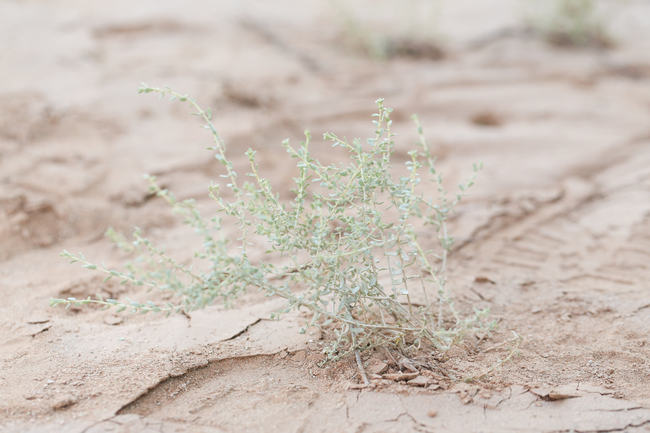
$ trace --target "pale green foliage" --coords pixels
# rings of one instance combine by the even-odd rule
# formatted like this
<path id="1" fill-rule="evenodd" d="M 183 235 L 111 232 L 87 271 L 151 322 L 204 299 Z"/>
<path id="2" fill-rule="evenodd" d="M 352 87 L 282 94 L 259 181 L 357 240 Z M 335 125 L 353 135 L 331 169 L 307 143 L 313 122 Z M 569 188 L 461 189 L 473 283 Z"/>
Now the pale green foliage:
<path id="1" fill-rule="evenodd" d="M 83 256 L 64 252 L 65 257 L 130 284 L 172 291 L 180 302 L 163 305 L 100 299 L 56 299 L 53 304 L 77 304 L 94 303 L 142 312 L 191 310 L 217 302 L 228 303 L 246 290 L 252 289 L 286 300 L 285 312 L 304 308 L 311 313 L 311 326 L 319 326 L 333 336 L 332 343 L 327 349 L 328 359 L 335 359 L 353 351 L 390 343 L 404 350 L 426 347 L 443 351 L 459 340 L 470 328 L 489 326 L 482 323 L 483 311 L 476 311 L 468 317 L 462 316 L 456 309 L 448 291 L 446 276 L 447 257 L 454 242 L 447 229 L 447 221 L 455 206 L 474 182 L 474 177 L 460 186 L 458 194 L 448 197 L 418 122 L 419 147 L 411 151 L 402 176 L 396 176 L 391 160 L 394 147 L 390 110 L 379 99 L 374 117 L 374 135 L 364 143 L 359 139 L 349 142 L 331 133 L 324 136 L 335 147 L 343 148 L 348 157 L 344 163 L 325 165 L 310 154 L 310 134 L 306 133 L 304 142 L 295 148 L 286 140 L 283 145 L 289 157 L 295 159 L 297 167 L 293 200 L 281 200 L 268 181 L 259 173 L 254 150 L 246 152 L 251 166 L 245 183 L 236 172 L 210 116 L 193 99 L 170 90 L 143 86 L 141 93 L 153 92 L 189 103 L 213 136 L 215 158 L 223 165 L 225 185 L 210 186 L 209 193 L 219 209 L 214 217 L 206 219 L 199 213 L 193 201 L 178 201 L 171 192 L 159 187 L 155 178 L 150 178 L 152 192 L 166 200 L 203 239 L 203 249 L 195 253 L 193 266 L 186 266 L 173 259 L 136 230 L 132 244 L 111 231 L 111 238 L 123 249 L 140 251 L 145 260 L 122 271 L 114 270 L 88 262 Z M 220 230 L 225 220 L 238 225 L 240 238 L 229 243 Z M 249 248 L 268 249 L 263 263 L 249 260 Z M 423 245 L 418 232 L 438 241 L 433 245 Z M 416 291 L 420 291 L 418 304 L 411 300 Z M 222 195 L 222 187 L 231 190 Z"/>
<path id="2" fill-rule="evenodd" d="M 441 9 L 439 0 L 403 0 L 397 8 L 394 3 L 386 3 L 376 2 L 370 15 L 365 7 L 362 12 L 356 11 L 353 3 L 336 0 L 330 0 L 331 9 L 336 15 L 336 22 L 340 25 L 344 44 L 352 49 L 379 60 L 383 60 L 393 57 L 409 57 L 438 59 L 445 55 L 439 45 L 441 37 L 438 32 L 438 23 Z M 390 22 L 391 26 L 379 25 L 376 18 Z M 374 22 L 367 18 L 374 18 Z"/>
<path id="3" fill-rule="evenodd" d="M 534 27 L 551 43 L 562 46 L 589 47 L 608 47 L 612 42 L 605 28 L 604 21 L 598 10 L 596 0 L 536 0 L 536 5 L 542 9 L 537 11 L 535 17 L 532 21 Z"/>

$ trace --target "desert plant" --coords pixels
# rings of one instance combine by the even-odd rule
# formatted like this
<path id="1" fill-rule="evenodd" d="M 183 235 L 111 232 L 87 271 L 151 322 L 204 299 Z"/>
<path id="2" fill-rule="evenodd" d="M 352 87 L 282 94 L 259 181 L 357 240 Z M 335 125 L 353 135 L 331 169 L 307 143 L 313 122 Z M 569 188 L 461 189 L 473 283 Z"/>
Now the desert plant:
<path id="1" fill-rule="evenodd" d="M 445 56 L 437 29 L 437 24 L 440 6 L 438 0 L 409 0 L 401 4 L 390 4 L 382 9 L 381 5 L 377 4 L 373 14 L 365 15 L 356 14 L 350 4 L 336 0 L 330 0 L 331 9 L 336 13 L 336 22 L 341 28 L 341 34 L 344 45 L 353 50 L 378 60 L 384 60 L 397 57 L 438 60 Z M 367 16 L 376 16 L 383 14 L 390 14 L 391 26 L 378 26 L 363 19 Z"/>
<path id="2" fill-rule="evenodd" d="M 333 336 L 326 352 L 329 360 L 371 347 L 392 345 L 404 351 L 426 347 L 433 350 L 446 350 L 469 330 L 490 325 L 484 323 L 485 310 L 463 315 L 458 312 L 450 295 L 446 275 L 447 260 L 454 241 L 448 231 L 447 222 L 455 207 L 473 183 L 480 165 L 474 165 L 474 174 L 451 198 L 447 193 L 417 119 L 419 146 L 409 152 L 402 175 L 396 175 L 391 157 L 395 146 L 389 109 L 380 98 L 377 102 L 378 111 L 374 116 L 374 135 L 364 143 L 358 139 L 350 142 L 331 133 L 323 135 L 333 146 L 343 148 L 348 156 L 344 163 L 324 165 L 310 153 L 310 134 L 305 132 L 305 141 L 295 148 L 287 140 L 283 144 L 288 156 L 296 160 L 297 170 L 293 201 L 283 201 L 259 171 L 254 150 L 246 151 L 250 166 L 249 181 L 244 182 L 235 170 L 209 113 L 201 108 L 194 99 L 165 88 L 142 86 L 140 93 L 155 93 L 190 104 L 212 135 L 216 159 L 223 165 L 225 185 L 211 185 L 208 193 L 219 209 L 213 218 L 204 218 L 192 200 L 180 201 L 169 191 L 160 187 L 155 178 L 149 177 L 151 191 L 168 202 L 203 239 L 203 249 L 197 252 L 191 266 L 180 264 L 136 229 L 131 243 L 114 232 L 109 235 L 120 247 L 140 252 L 145 259 L 118 270 L 90 262 L 82 255 L 64 251 L 61 255 L 87 268 L 105 273 L 107 279 L 118 278 L 124 283 L 171 291 L 179 301 L 162 305 L 110 299 L 53 299 L 52 304 L 70 306 L 90 303 L 142 312 L 170 312 L 195 309 L 217 302 L 228 303 L 250 288 L 286 300 L 286 307 L 277 314 L 305 308 L 311 315 L 309 326 L 319 326 Z M 238 224 L 240 236 L 234 245 L 219 231 L 227 222 Z M 262 263 L 250 261 L 248 252 L 251 247 L 267 249 L 266 260 Z M 424 244 L 418 233 L 435 234 L 434 248 Z M 418 303 L 412 299 L 420 290 Z"/>
<path id="3" fill-rule="evenodd" d="M 555 0 L 551 2 L 544 2 L 544 7 L 552 8 L 536 14 L 536 18 L 531 19 L 533 28 L 538 32 L 549 42 L 554 45 L 573 47 L 590 47 L 603 48 L 611 45 L 612 41 L 606 30 L 603 19 L 598 12 L 596 0 Z"/>

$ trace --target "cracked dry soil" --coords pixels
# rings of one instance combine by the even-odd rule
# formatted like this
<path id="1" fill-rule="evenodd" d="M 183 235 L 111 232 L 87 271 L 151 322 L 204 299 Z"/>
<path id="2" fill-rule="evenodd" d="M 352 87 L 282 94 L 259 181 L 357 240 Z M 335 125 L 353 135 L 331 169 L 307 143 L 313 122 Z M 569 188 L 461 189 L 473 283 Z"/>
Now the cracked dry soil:
<path id="1" fill-rule="evenodd" d="M 0 39 L 5 42 L 0 71 L 0 379 L 0 432 L 410 432 L 650 432 L 650 48 L 650 4 L 639 1 L 601 3 L 612 10 L 610 27 L 617 44 L 608 50 L 559 49 L 515 29 L 519 23 L 515 1 L 443 1 L 438 26 L 445 39 L 444 53 L 416 58 L 417 50 L 381 62 L 352 51 L 341 35 L 340 18 L 327 0 L 259 2 L 157 1 L 96 3 L 62 0 L 0 3 Z M 189 258 L 193 240 L 159 200 L 152 200 L 140 175 L 152 172 L 181 198 L 194 197 L 209 211 L 206 188 L 219 169 L 204 149 L 209 139 L 183 107 L 136 96 L 135 87 L 143 80 L 195 94 L 203 105 L 215 108 L 216 122 L 241 172 L 246 160 L 235 157 L 251 146 L 259 152 L 263 171 L 287 196 L 293 169 L 277 147 L 284 137 L 299 140 L 305 127 L 316 137 L 328 130 L 349 137 L 367 137 L 374 98 L 382 95 L 395 110 L 394 126 L 402 145 L 415 139 L 408 115 L 418 113 L 450 185 L 457 184 L 473 161 L 483 161 L 486 168 L 451 224 L 457 239 L 449 276 L 459 308 L 489 307 L 500 328 L 493 335 L 470 339 L 443 358 L 419 363 L 413 372 L 407 363 L 395 364 L 381 352 L 364 358 L 373 385 L 362 389 L 353 359 L 324 369 L 317 367 L 322 340 L 319 332 L 297 333 L 305 318 L 294 314 L 279 322 L 266 320 L 279 303 L 252 294 L 229 311 L 214 306 L 184 317 L 118 315 L 93 308 L 64 310 L 48 308 L 50 297 L 96 295 L 164 300 L 163 295 L 111 284 L 58 258 L 63 247 L 116 266 L 126 259 L 101 238 L 108 225 L 126 231 L 137 224 L 181 260 Z M 362 0 L 349 6 L 373 27 L 390 30 L 399 18 L 388 3 Z M 477 376 L 508 355 L 512 329 L 523 337 L 518 355 L 481 380 L 466 385 L 444 375 Z M 324 159 L 338 158 L 317 139 L 312 147 Z"/>

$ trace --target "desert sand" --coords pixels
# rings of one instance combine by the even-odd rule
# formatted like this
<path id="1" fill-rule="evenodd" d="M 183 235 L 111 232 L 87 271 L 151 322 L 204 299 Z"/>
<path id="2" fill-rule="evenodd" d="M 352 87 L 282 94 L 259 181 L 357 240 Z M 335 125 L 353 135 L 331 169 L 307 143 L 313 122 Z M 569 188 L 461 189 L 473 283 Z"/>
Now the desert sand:
<path id="1" fill-rule="evenodd" d="M 522 30 L 520 1 L 442 1 L 434 29 L 442 51 L 417 50 L 387 59 L 372 58 L 350 47 L 339 10 L 330 1 L 110 1 L 0 1 L 0 294 L 0 432 L 512 432 L 650 431 L 650 3 L 603 1 L 615 45 L 607 49 L 556 47 Z M 330 158 L 329 147 L 319 137 L 328 130 L 347 137 L 368 137 L 376 97 L 393 107 L 398 142 L 406 146 L 416 139 L 409 115 L 418 113 L 448 183 L 453 186 L 465 177 L 474 161 L 485 163 L 476 187 L 460 206 L 451 226 L 457 240 L 450 262 L 449 280 L 458 304 L 489 308 L 499 327 L 494 334 L 469 339 L 438 360 L 420 387 L 375 376 L 372 387 L 363 388 L 353 359 L 320 368 L 322 336 L 316 329 L 297 333 L 305 318 L 299 314 L 268 320 L 281 302 L 252 294 L 231 309 L 215 306 L 185 315 L 129 315 L 93 308 L 50 308 L 50 298 L 95 296 L 160 300 L 162 295 L 102 282 L 101 276 L 69 264 L 58 255 L 64 248 L 116 267 L 128 259 L 102 236 L 108 226 L 127 232 L 137 225 L 182 261 L 191 257 L 192 239 L 162 201 L 150 198 L 142 174 L 153 174 L 181 198 L 194 197 L 207 213 L 212 208 L 206 187 L 219 175 L 219 165 L 205 148 L 211 139 L 184 106 L 136 94 L 141 81 L 186 92 L 214 111 L 216 123 L 236 164 L 244 166 L 247 147 L 257 149 L 265 176 L 288 195 L 292 164 L 279 145 L 285 137 L 299 142 L 305 128 L 313 131 L 316 152 Z M 393 3 L 364 1 L 350 3 L 349 11 L 377 32 L 405 31 Z M 381 376 L 383 361 L 394 375 L 400 368 L 380 353 L 364 354 L 364 362 Z M 458 382 L 444 372 L 473 376 L 487 374 L 473 383 Z M 522 337 L 516 356 L 499 366 L 513 349 L 512 330 Z"/>

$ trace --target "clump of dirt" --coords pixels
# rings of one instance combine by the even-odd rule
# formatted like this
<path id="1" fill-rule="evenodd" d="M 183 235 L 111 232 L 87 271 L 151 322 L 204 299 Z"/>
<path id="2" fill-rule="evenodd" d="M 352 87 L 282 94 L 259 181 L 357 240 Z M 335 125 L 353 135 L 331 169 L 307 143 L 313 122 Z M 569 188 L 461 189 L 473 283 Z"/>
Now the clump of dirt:
<path id="1" fill-rule="evenodd" d="M 46 199 L 29 199 L 24 193 L 13 197 L 0 198 L 0 241 L 3 245 L 0 249 L 0 259 L 6 259 L 15 254 L 35 248 L 51 246 L 59 241 L 64 224 L 62 220 L 62 216 L 53 203 Z"/>
<path id="2" fill-rule="evenodd" d="M 502 125 L 503 121 L 501 117 L 497 114 L 493 112 L 489 111 L 484 111 L 474 114 L 470 119 L 472 123 L 479 126 L 490 127 L 497 127 Z"/>
<path id="3" fill-rule="evenodd" d="M 446 55 L 445 51 L 441 48 L 439 44 L 432 41 L 407 38 L 390 38 L 385 43 L 385 54 L 387 58 L 400 57 L 424 60 L 438 61 L 443 59 Z"/>

